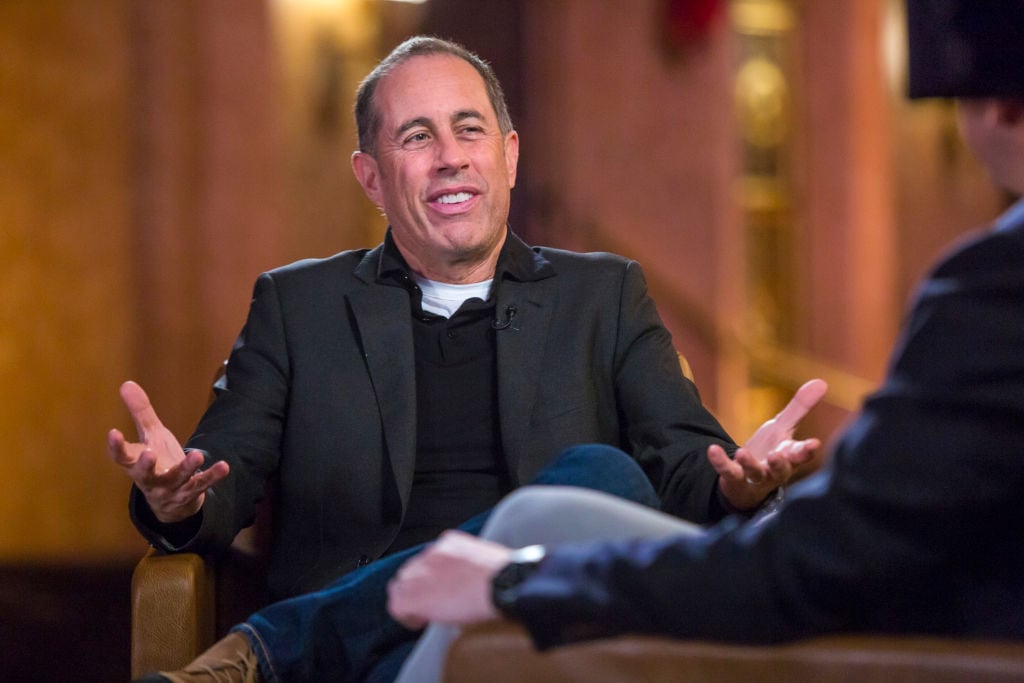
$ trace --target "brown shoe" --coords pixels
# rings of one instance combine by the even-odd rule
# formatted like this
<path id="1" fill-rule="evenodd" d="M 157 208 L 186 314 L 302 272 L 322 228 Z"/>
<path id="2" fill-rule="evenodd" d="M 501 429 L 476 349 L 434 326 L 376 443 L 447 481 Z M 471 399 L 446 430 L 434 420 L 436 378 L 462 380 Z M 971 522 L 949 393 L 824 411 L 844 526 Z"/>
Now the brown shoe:
<path id="1" fill-rule="evenodd" d="M 233 632 L 213 645 L 183 669 L 172 672 L 160 672 L 160 676 L 173 683 L 259 683 L 260 679 L 259 675 L 256 655 L 247 638 L 239 632 Z"/>

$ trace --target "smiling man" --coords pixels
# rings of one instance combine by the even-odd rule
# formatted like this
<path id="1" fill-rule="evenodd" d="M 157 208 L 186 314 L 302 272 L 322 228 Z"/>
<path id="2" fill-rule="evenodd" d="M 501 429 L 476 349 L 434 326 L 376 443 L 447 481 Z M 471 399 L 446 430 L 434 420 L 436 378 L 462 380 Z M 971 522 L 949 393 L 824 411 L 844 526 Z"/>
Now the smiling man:
<path id="1" fill-rule="evenodd" d="M 374 97 L 380 112 L 376 136 L 370 138 L 366 150 L 353 154 L 353 169 L 368 197 L 387 213 L 395 245 L 413 271 L 427 279 L 454 284 L 470 284 L 492 278 L 501 248 L 505 242 L 510 190 L 515 183 L 519 138 L 505 115 L 503 122 L 489 102 L 482 80 L 471 64 L 455 56 L 437 55 L 412 58 L 395 70 L 377 87 Z"/>
<path id="2" fill-rule="evenodd" d="M 760 430 L 740 449 L 702 405 L 694 384 L 682 376 L 670 335 L 659 318 L 637 263 L 609 254 L 582 254 L 525 245 L 507 226 L 511 188 L 515 183 L 519 141 L 495 76 L 485 62 L 456 44 L 420 36 L 401 44 L 362 82 L 355 105 L 360 148 L 352 157 L 353 169 L 368 196 L 387 216 L 390 226 L 383 245 L 285 266 L 259 277 L 245 328 L 232 351 L 218 395 L 184 450 L 162 426 L 138 385 L 127 383 L 121 391 L 142 435 L 132 444 L 114 429 L 108 438 L 111 457 L 135 480 L 131 507 L 136 524 L 152 543 L 167 552 L 223 548 L 251 517 L 268 478 L 277 482 L 269 579 L 272 595 L 287 599 L 259 611 L 185 670 L 156 676 L 152 680 L 343 680 L 392 678 L 418 634 L 401 626 L 386 614 L 386 584 L 401 563 L 447 528 L 478 532 L 491 506 L 523 483 L 564 484 L 601 490 L 703 525 L 733 513 L 754 514 L 798 468 L 810 467 L 818 440 L 794 441 L 793 427 L 824 393 L 823 383 L 809 382 L 783 416 Z"/>

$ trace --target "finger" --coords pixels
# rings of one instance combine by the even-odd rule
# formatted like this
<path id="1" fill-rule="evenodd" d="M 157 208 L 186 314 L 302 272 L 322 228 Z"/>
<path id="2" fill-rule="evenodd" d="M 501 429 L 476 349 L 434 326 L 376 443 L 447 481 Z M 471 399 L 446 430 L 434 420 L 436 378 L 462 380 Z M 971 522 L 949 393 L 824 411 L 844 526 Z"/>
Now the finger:
<path id="1" fill-rule="evenodd" d="M 135 458 L 128 452 L 127 443 L 122 433 L 116 429 L 112 429 L 108 432 L 107 439 L 107 445 L 108 453 L 112 460 L 117 464 L 126 467 L 130 466 L 135 463 Z"/>
<path id="2" fill-rule="evenodd" d="M 143 446 L 136 445 L 139 450 L 139 452 L 132 467 L 133 470 L 144 473 L 148 477 L 152 477 L 156 476 L 155 469 L 157 460 L 156 455 L 152 450 Z"/>
<path id="3" fill-rule="evenodd" d="M 415 617 L 411 615 L 406 615 L 401 618 L 396 618 L 396 620 L 409 630 L 417 631 L 427 627 L 429 622 L 425 619 Z"/>
<path id="4" fill-rule="evenodd" d="M 716 444 L 708 446 L 707 457 L 710 463 L 719 476 L 731 479 L 739 479 L 743 477 L 743 469 L 739 464 L 729 457 L 724 448 Z"/>
<path id="5" fill-rule="evenodd" d="M 114 462 L 124 470 L 139 487 L 149 488 L 153 475 L 153 466 L 155 462 L 155 458 L 151 452 L 142 445 L 127 442 L 121 433 L 116 430 L 112 430 L 108 435 L 108 454 Z"/>
<path id="6" fill-rule="evenodd" d="M 404 579 L 401 572 L 387 584 L 387 611 L 395 620 L 408 628 L 416 630 L 426 626 L 427 620 L 414 614 L 412 607 L 408 603 L 408 586 L 407 579 Z"/>
<path id="7" fill-rule="evenodd" d="M 800 387 L 786 406 L 776 417 L 775 421 L 785 430 L 792 431 L 813 407 L 817 405 L 825 395 L 827 391 L 827 385 L 822 379 L 812 379 Z"/>
<path id="8" fill-rule="evenodd" d="M 189 484 L 198 490 L 205 491 L 226 477 L 229 471 L 229 465 L 225 462 L 219 461 L 206 470 L 202 471 L 197 471 L 190 480 Z"/>
<path id="9" fill-rule="evenodd" d="M 139 439 L 144 442 L 150 432 L 163 427 L 147 395 L 140 385 L 132 381 L 126 381 L 121 385 L 120 393 L 122 400 L 129 411 L 139 433 Z"/>
<path id="10" fill-rule="evenodd" d="M 770 457 L 767 463 L 768 469 L 768 478 L 778 484 L 783 484 L 789 480 L 793 472 L 793 466 L 787 457 L 781 456 L 779 457 Z"/>
<path id="11" fill-rule="evenodd" d="M 158 461 L 156 453 L 148 447 L 142 450 L 135 465 L 131 469 L 131 475 L 137 484 L 146 491 L 163 491 L 159 494 L 162 498 L 172 496 L 177 500 L 183 495 L 193 499 L 197 494 L 187 487 L 192 477 L 203 463 L 193 461 L 190 465 L 185 461 L 181 461 L 169 467 L 164 466 L 157 470 Z"/>
<path id="12" fill-rule="evenodd" d="M 816 438 L 812 438 L 806 440 L 793 442 L 785 452 L 785 457 L 792 465 L 797 466 L 804 464 L 813 460 L 821 444 L 820 440 Z"/>
<path id="13" fill-rule="evenodd" d="M 157 473 L 162 485 L 172 489 L 183 488 L 190 484 L 201 470 L 204 463 L 204 458 L 202 453 L 198 451 L 191 451 L 185 454 L 185 458 L 162 472 Z"/>
<path id="14" fill-rule="evenodd" d="M 769 476 L 769 469 L 765 462 L 755 456 L 748 449 L 740 448 L 735 455 L 735 461 L 741 468 L 743 478 L 748 483 L 757 486 L 763 484 Z"/>

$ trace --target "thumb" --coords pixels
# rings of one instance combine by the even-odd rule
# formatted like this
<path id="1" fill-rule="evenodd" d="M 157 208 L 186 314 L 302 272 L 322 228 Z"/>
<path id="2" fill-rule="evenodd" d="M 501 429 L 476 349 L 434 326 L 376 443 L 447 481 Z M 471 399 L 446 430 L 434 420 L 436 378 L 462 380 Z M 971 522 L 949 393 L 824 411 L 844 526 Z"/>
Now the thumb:
<path id="1" fill-rule="evenodd" d="M 818 379 L 812 379 L 801 386 L 783 410 L 776 416 L 775 420 L 784 430 L 793 431 L 799 423 L 821 400 L 826 394 L 828 386 L 824 380 Z"/>

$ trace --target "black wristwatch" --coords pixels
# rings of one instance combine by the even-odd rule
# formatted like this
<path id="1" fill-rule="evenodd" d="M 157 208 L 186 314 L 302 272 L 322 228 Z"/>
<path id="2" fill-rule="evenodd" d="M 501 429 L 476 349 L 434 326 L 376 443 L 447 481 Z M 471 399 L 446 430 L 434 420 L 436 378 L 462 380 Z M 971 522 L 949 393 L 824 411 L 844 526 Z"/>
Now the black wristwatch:
<path id="1" fill-rule="evenodd" d="M 532 545 L 513 551 L 509 558 L 509 562 L 492 578 L 492 602 L 499 611 L 506 616 L 511 616 L 509 610 L 518 593 L 518 586 L 535 572 L 545 557 L 546 551 L 542 545 Z"/>

